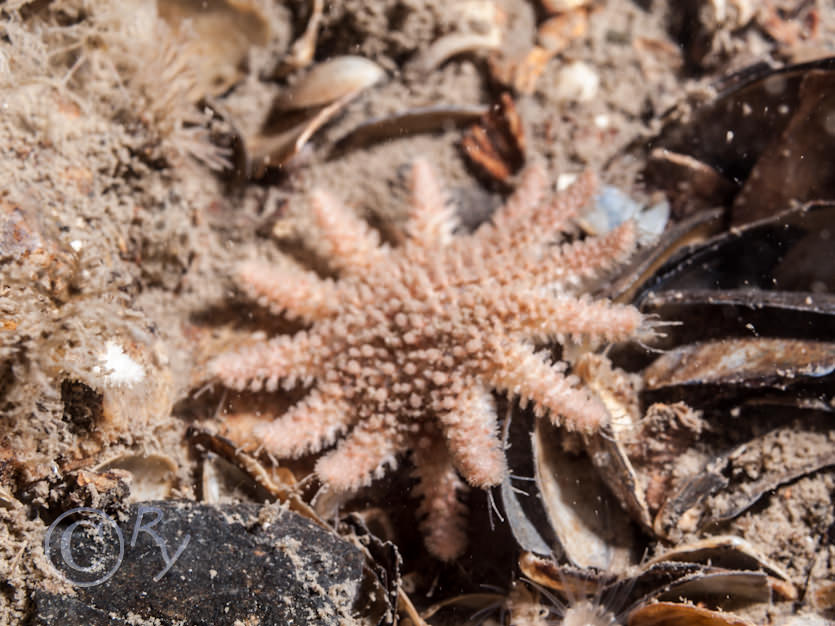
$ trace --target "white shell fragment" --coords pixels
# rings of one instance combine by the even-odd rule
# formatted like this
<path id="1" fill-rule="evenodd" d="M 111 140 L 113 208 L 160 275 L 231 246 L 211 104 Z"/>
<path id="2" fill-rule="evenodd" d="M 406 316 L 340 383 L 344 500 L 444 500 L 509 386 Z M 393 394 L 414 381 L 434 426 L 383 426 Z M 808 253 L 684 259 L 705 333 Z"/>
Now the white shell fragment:
<path id="1" fill-rule="evenodd" d="M 605 234 L 628 220 L 635 220 L 640 234 L 639 241 L 643 244 L 650 243 L 662 233 L 666 227 L 670 214 L 670 204 L 665 200 L 648 207 L 644 207 L 618 188 L 611 186 L 603 186 L 599 194 L 595 197 L 593 209 L 589 211 L 578 220 L 581 226 L 587 233 L 596 235 Z"/>
<path id="2" fill-rule="evenodd" d="M 559 70 L 556 79 L 556 89 L 555 96 L 560 100 L 567 101 L 588 102 L 597 97 L 600 85 L 600 78 L 596 71 L 589 65 L 579 61 L 575 61 L 566 65 Z"/>
<path id="3" fill-rule="evenodd" d="M 274 105 L 277 110 L 297 110 L 331 103 L 349 94 L 354 94 L 384 79 L 385 71 L 374 62 L 359 56 L 347 55 L 331 59 L 316 65 L 302 78 L 283 93 L 276 101 Z"/>
<path id="4" fill-rule="evenodd" d="M 580 8 L 590 4 L 590 0 L 540 0 L 540 3 L 545 10 L 550 13 L 563 12 Z"/>

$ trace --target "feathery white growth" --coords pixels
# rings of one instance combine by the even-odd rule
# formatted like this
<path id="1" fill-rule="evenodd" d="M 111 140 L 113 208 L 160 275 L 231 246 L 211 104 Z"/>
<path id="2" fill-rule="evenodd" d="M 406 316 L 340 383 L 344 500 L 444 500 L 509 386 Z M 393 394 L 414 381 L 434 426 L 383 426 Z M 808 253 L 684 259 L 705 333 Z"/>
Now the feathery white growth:
<path id="1" fill-rule="evenodd" d="M 145 371 L 142 365 L 131 358 L 117 342 L 111 340 L 106 342 L 104 351 L 98 356 L 102 366 L 95 369 L 104 373 L 105 385 L 119 387 L 124 386 L 132 386 L 142 381 L 145 376 Z"/>
<path id="2" fill-rule="evenodd" d="M 563 614 L 561 622 L 562 626 L 620 626 L 614 615 L 604 607 L 587 600 L 583 600 L 567 607 Z"/>

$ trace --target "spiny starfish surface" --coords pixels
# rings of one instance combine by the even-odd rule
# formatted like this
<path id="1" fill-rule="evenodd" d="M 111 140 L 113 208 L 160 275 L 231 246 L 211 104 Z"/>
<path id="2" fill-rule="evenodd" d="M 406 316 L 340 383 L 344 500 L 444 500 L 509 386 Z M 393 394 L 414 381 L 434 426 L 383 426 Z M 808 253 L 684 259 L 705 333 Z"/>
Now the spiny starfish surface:
<path id="1" fill-rule="evenodd" d="M 276 420 L 256 426 L 254 435 L 277 457 L 299 457 L 339 443 L 316 462 L 316 473 L 324 485 L 335 490 L 354 490 L 381 476 L 404 453 L 411 450 L 427 548 L 442 560 L 457 557 L 466 544 L 463 527 L 465 510 L 457 495 L 464 486 L 459 475 L 472 487 L 487 488 L 501 483 L 508 469 L 499 435 L 493 389 L 533 405 L 534 412 L 574 430 L 593 432 L 609 419 L 604 405 L 574 376 L 566 374 L 567 365 L 535 351 L 534 345 L 567 340 L 619 341 L 633 337 L 646 327 L 636 308 L 576 294 L 584 283 L 629 257 L 636 243 L 635 225 L 628 223 L 603 236 L 562 242 L 572 219 L 594 192 L 594 177 L 584 174 L 569 189 L 551 199 L 543 199 L 544 175 L 538 168 L 528 170 L 513 197 L 472 235 L 453 235 L 456 219 L 428 165 L 421 160 L 413 168 L 411 210 L 403 243 L 394 247 L 381 245 L 377 233 L 325 192 L 313 193 L 311 204 L 319 236 L 311 244 L 338 269 L 340 280 L 322 279 L 311 271 L 282 269 L 255 261 L 242 266 L 239 279 L 251 296 L 277 313 L 299 317 L 310 323 L 309 329 L 220 355 L 210 365 L 211 373 L 229 387 L 240 390 L 311 385 L 310 393 Z"/>

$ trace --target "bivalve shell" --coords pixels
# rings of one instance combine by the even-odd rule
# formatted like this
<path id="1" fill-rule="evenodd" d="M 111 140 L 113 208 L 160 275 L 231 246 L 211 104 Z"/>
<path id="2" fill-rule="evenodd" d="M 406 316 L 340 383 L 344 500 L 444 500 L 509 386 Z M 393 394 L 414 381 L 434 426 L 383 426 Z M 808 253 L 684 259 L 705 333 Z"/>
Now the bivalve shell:
<path id="1" fill-rule="evenodd" d="M 274 103 L 274 109 L 288 111 L 308 108 L 328 104 L 350 94 L 356 93 L 384 79 L 385 71 L 374 62 L 359 56 L 348 55 L 333 58 L 316 65 L 302 78 L 283 93 Z"/>

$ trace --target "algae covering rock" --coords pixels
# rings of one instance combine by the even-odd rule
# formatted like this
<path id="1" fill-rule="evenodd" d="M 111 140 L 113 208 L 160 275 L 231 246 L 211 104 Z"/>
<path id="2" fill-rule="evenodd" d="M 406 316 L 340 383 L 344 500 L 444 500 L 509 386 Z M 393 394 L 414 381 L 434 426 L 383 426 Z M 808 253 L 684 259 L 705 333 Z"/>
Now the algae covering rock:
<path id="1" fill-rule="evenodd" d="M 75 597 L 40 590 L 34 593 L 34 624 L 41 626 L 83 624 L 91 626 L 117 624 L 346 624 L 363 623 L 353 616 L 355 602 L 360 599 L 364 566 L 362 551 L 303 517 L 279 507 L 247 504 L 212 506 L 180 501 L 133 504 L 124 515 L 111 517 L 91 507 L 56 519 L 46 534 L 44 547 L 51 562 L 74 587 Z"/>

